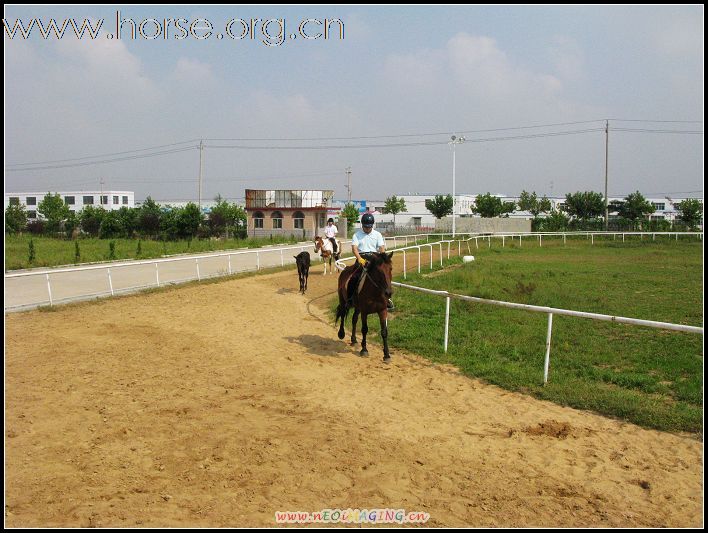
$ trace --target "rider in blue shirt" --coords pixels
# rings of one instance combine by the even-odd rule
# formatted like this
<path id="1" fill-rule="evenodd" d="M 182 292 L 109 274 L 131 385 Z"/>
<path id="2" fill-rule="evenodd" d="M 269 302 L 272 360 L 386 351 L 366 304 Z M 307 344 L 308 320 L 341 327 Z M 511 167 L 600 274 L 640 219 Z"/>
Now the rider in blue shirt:
<path id="1" fill-rule="evenodd" d="M 353 235 L 352 240 L 352 251 L 356 258 L 358 263 L 366 270 L 367 260 L 374 253 L 385 253 L 385 242 L 382 234 L 373 228 L 374 224 L 374 216 L 370 213 L 365 213 L 361 219 L 362 228 Z M 356 283 L 350 283 L 350 292 L 349 296 L 351 301 Z M 394 307 L 392 300 L 388 299 L 388 309 L 393 311 Z"/>

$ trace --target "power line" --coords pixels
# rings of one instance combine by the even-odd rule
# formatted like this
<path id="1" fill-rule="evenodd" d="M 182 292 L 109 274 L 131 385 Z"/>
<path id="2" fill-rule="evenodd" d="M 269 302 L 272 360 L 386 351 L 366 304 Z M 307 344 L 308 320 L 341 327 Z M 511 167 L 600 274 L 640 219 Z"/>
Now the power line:
<path id="1" fill-rule="evenodd" d="M 24 166 L 33 165 L 60 163 L 74 161 L 78 161 L 103 157 L 107 157 L 127 154 L 129 153 L 142 152 L 155 149 L 181 145 L 182 144 L 186 144 L 192 142 L 197 142 L 194 140 L 180 142 L 146 148 L 131 150 L 120 152 L 101 154 L 93 156 L 88 156 L 76 158 L 53 160 L 31 163 L 19 163 L 6 165 L 6 167 Z"/>
<path id="2" fill-rule="evenodd" d="M 165 155 L 183 152 L 198 149 L 198 147 L 188 147 L 179 149 L 167 150 L 150 154 L 130 156 L 120 158 L 108 159 L 100 161 L 95 161 L 80 163 L 61 165 L 57 165 L 19 169 L 5 169 L 6 172 L 20 172 L 55 169 L 79 167 L 123 161 L 133 160 Z"/>
<path id="3" fill-rule="evenodd" d="M 208 145 L 208 147 L 219 149 L 225 148 L 263 150 L 268 149 L 290 149 L 309 150 L 363 148 L 387 148 L 442 145 L 448 143 L 447 138 L 448 132 L 401 134 L 373 136 L 291 138 L 226 138 L 222 139 L 212 138 L 203 140 L 214 142 L 236 141 L 241 142 L 281 142 L 304 141 L 310 142 L 348 140 L 368 140 L 440 136 L 445 135 L 447 139 L 438 141 L 374 144 L 307 146 L 253 146 L 231 145 Z M 139 153 L 196 142 L 196 139 L 132 150 L 74 158 L 27 163 L 8 164 L 5 168 L 7 172 L 15 172 L 31 170 L 45 170 L 67 168 L 111 163 L 171 154 L 195 149 L 199 146 L 190 146 L 167 150 L 162 150 L 146 154 Z M 455 130 L 465 134 L 511 131 L 595 123 L 610 120 L 617 122 L 672 123 L 688 123 L 699 124 L 703 121 L 683 121 L 628 119 L 598 119 L 594 120 L 544 124 L 488 129 L 466 130 Z M 602 131 L 601 127 L 558 132 L 546 132 L 528 135 L 472 139 L 467 142 L 489 142 L 547 137 Z M 650 133 L 689 134 L 703 134 L 700 130 L 676 130 L 637 128 L 610 128 L 614 131 Z M 87 161 L 108 156 L 107 160 Z M 112 157 L 126 154 L 134 154 L 126 157 Z"/>
<path id="4" fill-rule="evenodd" d="M 610 128 L 611 131 L 628 132 L 658 133 L 679 134 L 703 134 L 703 131 L 697 130 L 675 130 L 655 129 L 633 128 Z"/>

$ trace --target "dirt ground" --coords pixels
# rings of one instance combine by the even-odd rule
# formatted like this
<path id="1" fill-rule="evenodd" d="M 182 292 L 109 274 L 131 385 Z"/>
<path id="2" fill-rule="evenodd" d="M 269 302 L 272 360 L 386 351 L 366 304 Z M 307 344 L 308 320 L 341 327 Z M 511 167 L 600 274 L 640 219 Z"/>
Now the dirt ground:
<path id="1" fill-rule="evenodd" d="M 274 511 L 389 508 L 429 512 L 431 526 L 618 526 L 699 527 L 703 524 L 702 443 L 693 437 L 659 432 L 512 393 L 460 375 L 454 368 L 433 364 L 392 347 L 393 364 L 383 365 L 381 350 L 373 337 L 368 359 L 356 356 L 357 349 L 336 338 L 336 329 L 325 308 L 337 276 L 322 276 L 320 265 L 312 270 L 307 296 L 299 295 L 296 271 L 186 287 L 39 312 L 6 315 L 5 358 L 5 526 L 275 526 Z"/>

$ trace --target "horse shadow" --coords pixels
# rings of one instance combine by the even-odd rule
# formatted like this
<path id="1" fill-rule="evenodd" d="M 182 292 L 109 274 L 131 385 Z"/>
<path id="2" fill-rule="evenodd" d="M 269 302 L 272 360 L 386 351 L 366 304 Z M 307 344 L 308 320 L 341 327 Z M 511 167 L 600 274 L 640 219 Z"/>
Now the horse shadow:
<path id="1" fill-rule="evenodd" d="M 298 344 L 306 349 L 308 353 L 320 356 L 336 356 L 342 354 L 350 354 L 351 350 L 349 349 L 339 341 L 315 335 L 304 334 L 297 337 L 285 337 L 287 341 L 294 344 Z"/>
<path id="2" fill-rule="evenodd" d="M 276 291 L 278 295 L 291 294 L 292 294 L 300 291 L 290 288 L 281 288 Z"/>

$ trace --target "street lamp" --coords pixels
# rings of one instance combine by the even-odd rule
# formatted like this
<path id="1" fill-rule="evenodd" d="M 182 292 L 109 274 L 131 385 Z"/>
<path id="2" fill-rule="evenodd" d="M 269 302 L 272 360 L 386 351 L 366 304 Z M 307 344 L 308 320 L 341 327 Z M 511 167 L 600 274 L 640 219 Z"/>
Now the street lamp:
<path id="1" fill-rule="evenodd" d="M 452 147 L 453 153 L 453 171 L 452 194 L 453 201 L 452 224 L 452 233 L 454 238 L 456 229 L 455 220 L 456 213 L 455 208 L 456 204 L 455 187 L 456 168 L 455 145 L 465 142 L 465 136 L 457 137 L 453 134 L 449 143 Z"/>

